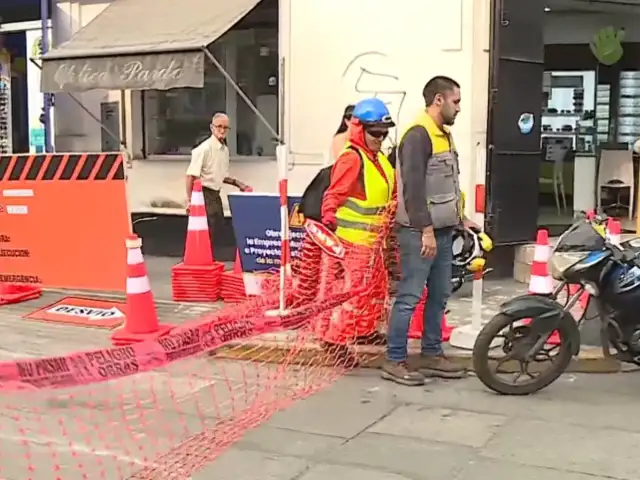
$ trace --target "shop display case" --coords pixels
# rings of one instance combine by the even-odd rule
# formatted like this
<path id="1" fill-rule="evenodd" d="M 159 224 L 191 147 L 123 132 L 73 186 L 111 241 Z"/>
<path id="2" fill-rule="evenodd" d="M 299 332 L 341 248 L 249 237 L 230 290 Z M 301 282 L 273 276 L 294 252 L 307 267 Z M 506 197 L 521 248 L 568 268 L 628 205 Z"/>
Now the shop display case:
<path id="1" fill-rule="evenodd" d="M 632 145 L 636 140 L 640 139 L 640 71 L 624 71 L 620 73 L 620 87 L 618 111 L 617 142 Z"/>
<path id="2" fill-rule="evenodd" d="M 0 154 L 9 154 L 13 152 L 12 145 L 11 104 L 11 82 L 10 59 L 9 55 L 0 51 Z"/>
<path id="3" fill-rule="evenodd" d="M 597 141 L 596 111 L 594 107 L 596 95 L 595 88 L 595 72 L 545 72 L 544 86 L 545 94 L 541 122 L 541 140 L 543 147 L 549 144 L 565 144 L 570 141 L 571 147 L 577 154 L 594 154 Z"/>
<path id="4" fill-rule="evenodd" d="M 611 85 L 599 84 L 596 89 L 596 110 L 595 114 L 597 134 L 597 144 L 609 142 L 612 135 L 611 132 L 611 114 L 610 103 Z"/>

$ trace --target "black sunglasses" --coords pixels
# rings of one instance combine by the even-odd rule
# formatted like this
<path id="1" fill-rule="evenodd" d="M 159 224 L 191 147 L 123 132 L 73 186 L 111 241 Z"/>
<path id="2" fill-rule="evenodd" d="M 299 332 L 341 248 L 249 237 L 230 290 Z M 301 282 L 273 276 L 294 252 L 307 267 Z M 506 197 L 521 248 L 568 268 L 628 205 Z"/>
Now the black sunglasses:
<path id="1" fill-rule="evenodd" d="M 369 135 L 377 139 L 385 139 L 388 135 L 389 134 L 388 130 L 384 130 L 366 129 L 365 132 Z"/>

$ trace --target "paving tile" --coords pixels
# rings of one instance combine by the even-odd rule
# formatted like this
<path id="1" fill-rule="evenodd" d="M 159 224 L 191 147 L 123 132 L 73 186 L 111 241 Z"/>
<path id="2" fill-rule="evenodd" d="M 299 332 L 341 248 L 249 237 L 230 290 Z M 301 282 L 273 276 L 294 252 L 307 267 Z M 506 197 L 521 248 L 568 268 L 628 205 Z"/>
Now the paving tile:
<path id="1" fill-rule="evenodd" d="M 471 463 L 465 467 L 461 475 L 455 480 L 612 480 L 613 477 L 598 476 L 569 472 L 562 470 L 529 466 L 495 460 L 482 459 Z"/>
<path id="2" fill-rule="evenodd" d="M 423 441 L 415 438 L 407 438 L 391 435 L 365 433 L 332 450 L 321 458 L 322 462 L 334 464 L 353 465 L 403 474 L 411 478 L 424 478 L 430 480 L 451 480 L 457 472 L 461 471 L 462 467 L 476 458 L 476 454 L 470 448 L 449 444 Z"/>
<path id="3" fill-rule="evenodd" d="M 382 472 L 363 468 L 328 465 L 319 465 L 312 468 L 299 479 L 302 480 L 336 480 L 340 479 L 351 480 L 413 480 L 408 477 L 392 473 Z"/>
<path id="4" fill-rule="evenodd" d="M 417 405 L 409 405 L 397 409 L 391 414 L 370 428 L 368 432 L 419 438 L 427 440 L 476 447 L 481 447 L 487 442 L 500 426 L 507 422 L 507 417 L 502 415 L 485 414 L 445 408 L 434 408 Z"/>
<path id="5" fill-rule="evenodd" d="M 318 456 L 333 448 L 340 446 L 345 440 L 339 437 L 334 437 L 265 426 L 247 432 L 244 436 L 236 445 L 237 448 L 268 452 L 280 454 L 288 456 L 303 457 Z"/>
<path id="6" fill-rule="evenodd" d="M 309 466 L 307 462 L 300 459 L 258 452 L 254 452 L 243 450 L 231 449 L 193 476 L 193 480 L 293 480 L 298 478 Z"/>
<path id="7" fill-rule="evenodd" d="M 323 391 L 293 405 L 285 410 L 274 415 L 268 423 L 269 426 L 310 433 L 346 438 L 350 438 L 365 430 L 387 415 L 395 408 L 395 404 L 391 399 L 370 395 L 360 382 L 351 383 L 347 377 L 339 381 L 329 389 Z"/>
<path id="8" fill-rule="evenodd" d="M 640 449 L 640 433 L 608 429 L 590 428 L 559 423 L 520 419 L 513 419 L 499 431 L 484 449 L 482 455 L 486 457 L 506 460 L 526 465 L 545 467 L 625 480 L 637 480 L 640 463 L 638 456 Z"/>

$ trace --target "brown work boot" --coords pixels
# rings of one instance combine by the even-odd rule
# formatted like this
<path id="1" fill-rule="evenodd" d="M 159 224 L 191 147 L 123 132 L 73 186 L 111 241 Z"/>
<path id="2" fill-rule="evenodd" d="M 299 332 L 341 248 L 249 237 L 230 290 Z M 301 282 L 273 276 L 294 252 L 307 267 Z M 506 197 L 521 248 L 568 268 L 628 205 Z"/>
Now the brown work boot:
<path id="1" fill-rule="evenodd" d="M 407 362 L 395 362 L 386 360 L 382 367 L 382 378 L 406 386 L 421 386 L 426 383 L 424 375 L 417 371 L 410 368 Z"/>
<path id="2" fill-rule="evenodd" d="M 466 368 L 452 361 L 443 355 L 421 355 L 415 359 L 415 368 L 424 375 L 428 377 L 437 377 L 447 379 L 454 379 L 463 378 L 467 373 Z"/>

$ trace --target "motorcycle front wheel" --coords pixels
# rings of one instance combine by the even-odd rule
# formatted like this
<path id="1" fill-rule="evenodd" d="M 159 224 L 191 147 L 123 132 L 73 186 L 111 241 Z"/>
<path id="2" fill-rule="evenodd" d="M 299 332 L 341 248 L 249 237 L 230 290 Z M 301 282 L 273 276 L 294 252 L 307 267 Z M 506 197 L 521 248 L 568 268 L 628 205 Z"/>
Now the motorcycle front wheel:
<path id="1" fill-rule="evenodd" d="M 562 323 L 558 326 L 557 335 L 560 342 L 556 345 L 545 345 L 541 351 L 537 353 L 535 359 L 529 362 L 525 362 L 509 355 L 517 349 L 526 349 L 535 343 L 537 339 L 532 337 L 532 330 L 523 318 L 514 318 L 504 314 L 498 314 L 485 325 L 476 340 L 472 354 L 474 370 L 477 377 L 488 388 L 500 394 L 507 395 L 527 395 L 540 391 L 558 379 L 567 369 L 573 357 L 569 331 Z M 501 363 L 502 359 L 495 360 L 493 353 L 504 352 L 506 360 Z M 513 377 L 511 382 L 498 375 L 503 372 Z M 538 363 L 549 362 L 548 368 L 543 369 L 539 368 Z M 518 379 L 523 376 L 529 377 L 523 382 L 517 383 Z M 498 371 L 502 365 L 507 366 L 502 372 Z M 535 364 L 535 370 L 530 372 L 531 364 Z M 505 340 L 500 344 L 501 336 Z M 508 328 L 509 332 L 503 334 Z"/>

